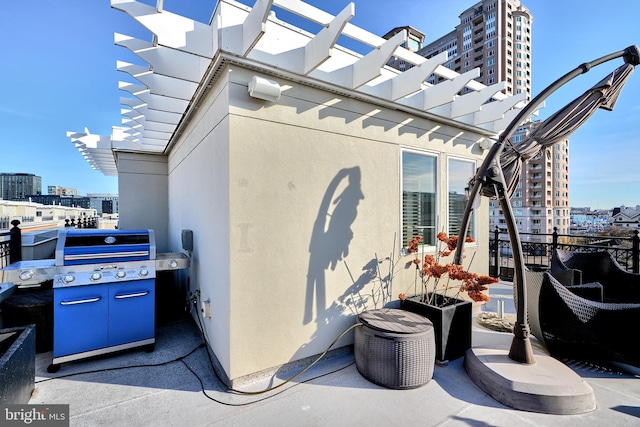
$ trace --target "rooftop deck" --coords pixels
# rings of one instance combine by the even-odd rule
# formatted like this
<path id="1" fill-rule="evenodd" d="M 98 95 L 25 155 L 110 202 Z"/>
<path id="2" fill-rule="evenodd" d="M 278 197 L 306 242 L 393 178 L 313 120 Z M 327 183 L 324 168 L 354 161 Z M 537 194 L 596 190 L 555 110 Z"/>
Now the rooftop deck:
<path id="1" fill-rule="evenodd" d="M 596 411 L 580 415 L 551 415 L 519 411 L 504 406 L 486 394 L 469 379 L 463 367 L 463 357 L 445 366 L 436 366 L 433 379 L 423 387 L 410 390 L 393 390 L 374 385 L 361 376 L 355 367 L 353 353 L 345 352 L 326 358 L 294 381 L 266 394 L 244 395 L 228 392 L 216 378 L 210 366 L 195 322 L 186 318 L 157 328 L 155 352 L 131 351 L 113 356 L 65 364 L 56 374 L 49 374 L 46 369 L 51 360 L 51 353 L 38 354 L 36 362 L 36 388 L 30 404 L 69 404 L 72 426 L 121 425 L 139 426 L 156 425 L 169 426 L 244 425 L 339 426 L 345 425 L 496 426 L 519 425 L 542 426 L 600 426 L 604 425 L 635 426 L 640 424 L 640 374 L 601 368 L 578 362 L 566 362 L 594 389 L 597 405 Z M 473 345 L 508 349 L 512 334 L 489 330 L 476 324 L 473 329 Z M 482 310 L 494 311 L 498 299 L 505 300 L 505 313 L 513 312 L 510 283 L 502 282 L 491 287 L 492 300 Z M 242 385 L 242 390 L 261 390 L 277 384 L 265 379 Z M 279 372 L 278 379 L 285 380 L 295 372 Z M 533 337 L 534 352 L 543 352 Z"/>

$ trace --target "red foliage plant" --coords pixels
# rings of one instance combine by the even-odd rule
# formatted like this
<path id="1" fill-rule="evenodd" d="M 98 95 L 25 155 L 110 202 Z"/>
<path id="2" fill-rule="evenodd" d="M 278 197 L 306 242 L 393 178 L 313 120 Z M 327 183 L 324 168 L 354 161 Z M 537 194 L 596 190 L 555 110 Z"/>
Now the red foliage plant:
<path id="1" fill-rule="evenodd" d="M 436 304 L 435 294 L 443 295 L 442 301 L 445 305 L 449 303 L 451 299 L 464 299 L 459 293 L 466 292 L 472 300 L 477 302 L 488 301 L 489 297 L 482 292 L 487 290 L 487 285 L 499 282 L 496 278 L 467 271 L 460 265 L 449 263 L 440 265 L 440 258 L 449 256 L 456 250 L 458 242 L 458 236 L 448 237 L 445 232 L 441 232 L 436 235 L 439 242 L 439 249 L 435 255 L 426 254 L 421 268 L 421 260 L 417 257 L 412 261 L 416 266 L 416 282 L 420 277 L 423 295 L 427 303 Z M 408 242 L 407 252 L 415 254 L 419 253 L 419 248 L 422 237 L 416 236 Z M 451 296 L 446 296 L 449 290 L 454 290 L 455 294 Z M 445 288 L 440 290 L 440 283 L 446 276 L 446 281 L 441 287 Z M 464 242 L 474 242 L 473 238 L 467 237 Z M 399 294 L 401 300 L 406 299 L 406 294 Z"/>

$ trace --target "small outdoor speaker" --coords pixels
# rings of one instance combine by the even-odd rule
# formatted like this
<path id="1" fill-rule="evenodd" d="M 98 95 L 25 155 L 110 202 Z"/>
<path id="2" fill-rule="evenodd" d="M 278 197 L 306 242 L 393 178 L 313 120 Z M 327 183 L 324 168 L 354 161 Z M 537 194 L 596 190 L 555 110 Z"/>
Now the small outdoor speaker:
<path id="1" fill-rule="evenodd" d="M 277 101 L 280 97 L 281 93 L 281 87 L 277 82 L 260 77 L 254 75 L 252 79 L 248 85 L 248 91 L 250 96 L 261 99 L 273 102 Z"/>
<path id="2" fill-rule="evenodd" d="M 489 139 L 485 138 L 483 138 L 478 142 L 478 146 L 483 150 L 485 150 L 491 147 L 492 143 Z"/>

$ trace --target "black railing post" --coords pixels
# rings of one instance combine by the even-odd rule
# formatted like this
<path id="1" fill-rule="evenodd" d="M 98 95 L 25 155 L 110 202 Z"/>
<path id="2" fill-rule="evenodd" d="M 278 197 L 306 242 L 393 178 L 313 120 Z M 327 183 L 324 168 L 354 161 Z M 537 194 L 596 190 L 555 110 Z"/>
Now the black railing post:
<path id="1" fill-rule="evenodd" d="M 11 225 L 13 226 L 10 230 L 9 255 L 9 262 L 12 264 L 19 261 L 22 261 L 22 250 L 21 231 L 19 227 L 20 221 L 16 219 L 11 221 Z"/>
<path id="2" fill-rule="evenodd" d="M 553 228 L 552 241 L 552 249 L 554 250 L 558 249 L 558 231 L 557 227 L 555 227 Z"/>
<path id="3" fill-rule="evenodd" d="M 639 231 L 634 229 L 634 234 L 632 238 L 632 273 L 640 273 L 640 244 Z"/>
<path id="4" fill-rule="evenodd" d="M 494 253 L 495 278 L 500 276 L 499 255 L 499 246 L 500 248 L 499 241 L 499 229 L 497 225 L 494 231 L 494 239 L 493 241 L 494 245 L 493 249 Z"/>

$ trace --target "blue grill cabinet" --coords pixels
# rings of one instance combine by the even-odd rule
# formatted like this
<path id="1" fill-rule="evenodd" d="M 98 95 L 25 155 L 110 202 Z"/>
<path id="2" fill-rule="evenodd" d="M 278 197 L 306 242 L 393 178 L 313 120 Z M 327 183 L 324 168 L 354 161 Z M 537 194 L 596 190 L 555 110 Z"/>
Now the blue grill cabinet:
<path id="1" fill-rule="evenodd" d="M 56 266 L 61 267 L 54 277 L 53 338 L 53 360 L 48 372 L 56 372 L 62 363 L 145 345 L 149 351 L 153 348 L 155 341 L 155 243 L 153 230 L 79 230 L 60 232 L 56 252 Z"/>

